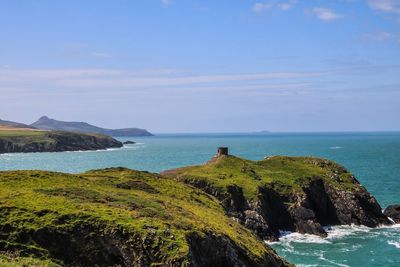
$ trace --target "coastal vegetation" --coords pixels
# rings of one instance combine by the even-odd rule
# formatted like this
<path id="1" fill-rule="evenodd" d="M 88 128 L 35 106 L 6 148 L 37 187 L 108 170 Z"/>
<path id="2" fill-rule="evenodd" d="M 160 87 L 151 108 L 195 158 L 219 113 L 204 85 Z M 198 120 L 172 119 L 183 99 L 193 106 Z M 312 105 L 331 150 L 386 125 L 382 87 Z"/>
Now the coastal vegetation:
<path id="1" fill-rule="evenodd" d="M 60 131 L 49 131 L 27 128 L 21 128 L 6 126 L 0 126 L 0 153 L 31 152 L 57 152 L 66 151 L 89 150 L 93 150 L 122 147 L 122 143 L 106 135 L 87 133 L 76 133 Z"/>
<path id="2" fill-rule="evenodd" d="M 371 227 L 390 223 L 375 198 L 368 193 L 360 184 L 355 177 L 339 164 L 328 160 L 310 157 L 297 157 L 275 156 L 266 158 L 260 161 L 253 161 L 229 155 L 221 155 L 215 157 L 205 164 L 197 166 L 191 166 L 163 172 L 165 176 L 178 180 L 196 187 L 218 198 L 221 202 L 228 215 L 234 217 L 262 239 L 277 240 L 281 230 L 327 236 L 323 226 L 347 224 L 365 225 Z"/>
<path id="3" fill-rule="evenodd" d="M 323 225 L 358 224 L 372 227 L 390 223 L 377 202 L 344 167 L 328 160 L 309 157 L 288 157 L 282 156 L 270 157 L 260 161 L 253 161 L 228 155 L 218 155 L 203 165 L 184 167 L 159 174 L 133 170 L 120 167 L 94 170 L 79 174 L 71 174 L 42 171 L 4 171 L 0 173 L 0 265 L 17 266 L 235 266 L 291 266 L 279 256 L 263 241 L 279 239 L 279 230 L 294 231 L 325 236 Z"/>
<path id="4" fill-rule="evenodd" d="M 16 251 L 24 259 L 16 258 L 17 262 L 32 258 L 58 265 L 108 266 L 112 265 L 131 266 L 157 266 L 165 264 L 175 266 L 194 264 L 193 266 L 231 266 L 235 263 L 245 266 L 281 266 L 288 265 L 260 240 L 244 227 L 227 216 L 216 198 L 186 184 L 154 174 L 121 168 L 112 168 L 91 171 L 77 175 L 39 171 L 9 171 L 0 173 L 0 250 L 9 255 Z M 3 256 L 3 261 L 10 261 L 14 258 Z"/>

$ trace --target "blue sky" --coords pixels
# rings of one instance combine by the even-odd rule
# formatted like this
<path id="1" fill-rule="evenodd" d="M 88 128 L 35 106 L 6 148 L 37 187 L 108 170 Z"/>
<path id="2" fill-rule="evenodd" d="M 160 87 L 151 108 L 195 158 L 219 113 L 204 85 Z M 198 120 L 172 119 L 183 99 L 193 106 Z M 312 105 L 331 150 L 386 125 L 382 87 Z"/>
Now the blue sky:
<path id="1" fill-rule="evenodd" d="M 287 0 L 283 1 L 223 0 L 83 0 L 79 1 L 27 0 L 0 0 L 0 118 L 24 122 L 32 122 L 42 115 L 64 120 L 86 121 L 105 127 L 143 127 L 155 132 L 240 132 L 266 130 L 275 131 L 355 131 L 400 130 L 400 0 L 351 0 L 315 1 Z"/>

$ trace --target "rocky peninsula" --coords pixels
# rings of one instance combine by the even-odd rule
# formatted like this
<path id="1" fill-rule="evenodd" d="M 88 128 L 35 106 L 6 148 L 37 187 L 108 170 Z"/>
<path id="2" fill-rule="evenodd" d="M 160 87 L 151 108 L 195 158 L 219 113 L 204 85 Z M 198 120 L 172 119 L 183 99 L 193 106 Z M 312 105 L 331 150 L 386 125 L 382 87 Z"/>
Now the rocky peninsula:
<path id="1" fill-rule="evenodd" d="M 41 131 L 36 129 L 24 128 L 17 128 L 0 126 L 0 153 L 9 153 L 46 152 L 78 151 L 106 149 L 122 147 L 122 143 L 109 136 L 99 134 L 85 133 L 76 133 L 60 131 Z"/>
<path id="2" fill-rule="evenodd" d="M 357 179 L 342 166 L 329 160 L 310 157 L 293 157 L 279 156 L 269 157 L 259 161 L 252 161 L 228 155 L 227 150 L 221 149 L 218 155 L 204 165 L 186 167 L 164 172 L 163 175 L 191 185 L 217 198 L 223 207 L 227 215 L 235 219 L 262 239 L 267 240 L 278 240 L 281 231 L 288 231 L 326 236 L 324 226 L 353 224 L 374 227 L 391 223 L 374 197 L 359 183 Z"/>

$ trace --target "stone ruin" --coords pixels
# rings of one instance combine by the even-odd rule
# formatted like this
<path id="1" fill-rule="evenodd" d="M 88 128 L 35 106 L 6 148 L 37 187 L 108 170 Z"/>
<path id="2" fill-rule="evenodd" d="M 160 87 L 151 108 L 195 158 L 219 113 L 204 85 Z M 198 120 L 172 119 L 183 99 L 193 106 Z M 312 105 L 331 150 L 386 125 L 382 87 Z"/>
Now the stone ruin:
<path id="1" fill-rule="evenodd" d="M 220 156 L 224 155 L 228 156 L 228 147 L 218 147 L 217 154 L 216 156 Z"/>

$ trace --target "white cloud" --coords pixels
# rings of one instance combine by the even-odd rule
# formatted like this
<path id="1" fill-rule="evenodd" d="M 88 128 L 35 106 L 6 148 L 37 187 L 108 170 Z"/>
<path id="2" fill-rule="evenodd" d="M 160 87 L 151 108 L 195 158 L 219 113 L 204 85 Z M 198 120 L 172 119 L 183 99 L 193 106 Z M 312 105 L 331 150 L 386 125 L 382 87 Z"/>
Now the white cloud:
<path id="1" fill-rule="evenodd" d="M 400 0 L 368 0 L 368 4 L 372 9 L 377 10 L 384 12 L 391 13 L 395 13 L 400 14 Z"/>
<path id="2" fill-rule="evenodd" d="M 341 18 L 343 16 L 339 14 L 328 8 L 314 7 L 316 8 L 311 9 L 311 13 L 315 15 L 319 19 L 326 22 L 330 22 Z"/>
<path id="3" fill-rule="evenodd" d="M 281 10 L 286 11 L 290 9 L 295 5 L 296 5 L 298 1 L 296 0 L 290 0 L 290 1 L 279 4 L 278 5 L 278 6 Z"/>
<path id="4" fill-rule="evenodd" d="M 254 12 L 259 13 L 270 9 L 274 7 L 274 4 L 272 2 L 268 2 L 264 3 L 259 2 L 254 4 L 252 9 L 253 9 Z"/>

